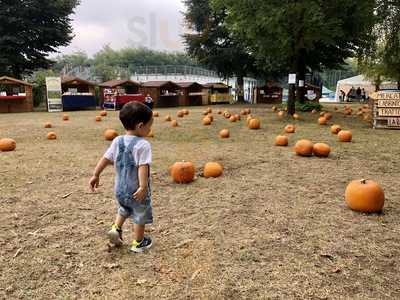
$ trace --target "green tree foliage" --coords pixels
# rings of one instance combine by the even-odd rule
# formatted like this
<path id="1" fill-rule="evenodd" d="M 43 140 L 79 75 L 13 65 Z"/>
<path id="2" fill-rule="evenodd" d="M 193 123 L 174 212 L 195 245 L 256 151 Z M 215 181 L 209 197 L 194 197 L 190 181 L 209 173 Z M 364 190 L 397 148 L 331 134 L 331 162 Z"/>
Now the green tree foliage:
<path id="1" fill-rule="evenodd" d="M 227 78 L 235 75 L 238 79 L 238 100 L 243 102 L 243 77 L 260 73 L 256 68 L 254 57 L 249 52 L 245 46 L 226 26 L 225 21 L 228 11 L 227 7 L 221 5 L 213 9 L 210 4 L 209 0 L 184 0 L 187 10 L 184 15 L 186 23 L 192 32 L 184 35 L 184 39 L 186 44 L 188 53 L 202 64 L 218 72 L 220 76 Z"/>
<path id="2" fill-rule="evenodd" d="M 0 0 L 0 74 L 5 74 L 20 78 L 23 73 L 29 73 L 38 68 L 46 68 L 50 66 L 51 62 L 47 57 L 49 53 L 55 52 L 58 47 L 68 45 L 73 37 L 70 16 L 79 2 L 78 0 L 57 0 L 53 1 L 31 0 Z"/>
<path id="3" fill-rule="evenodd" d="M 308 0 L 293 0 L 289 1 L 273 0 L 268 1 L 262 0 L 212 0 L 217 10 L 220 6 L 229 7 L 226 21 L 231 31 L 239 35 L 249 48 L 259 63 L 271 69 L 279 69 L 298 74 L 298 79 L 304 80 L 304 76 L 307 70 L 321 70 L 325 68 L 333 69 L 339 68 L 347 57 L 353 56 L 369 48 L 374 38 L 371 30 L 376 22 L 376 18 L 374 14 L 375 0 L 344 0 L 330 1 Z M 288 111 L 291 115 L 295 110 L 294 91 L 290 92 Z"/>

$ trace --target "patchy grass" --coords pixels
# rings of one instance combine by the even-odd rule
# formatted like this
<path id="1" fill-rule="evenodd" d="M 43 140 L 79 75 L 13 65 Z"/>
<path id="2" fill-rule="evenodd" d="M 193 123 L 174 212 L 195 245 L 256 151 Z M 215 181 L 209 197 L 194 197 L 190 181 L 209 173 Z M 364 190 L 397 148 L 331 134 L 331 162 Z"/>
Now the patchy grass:
<path id="1" fill-rule="evenodd" d="M 374 131 L 357 117 L 348 117 L 336 112 L 331 122 L 353 131 L 354 141 L 350 143 L 339 143 L 328 127 L 317 125 L 318 114 L 302 113 L 300 121 L 278 119 L 268 106 L 252 106 L 252 113 L 261 118 L 262 130 L 253 131 L 244 127 L 245 121 L 231 123 L 214 113 L 215 122 L 209 127 L 201 125 L 203 107 L 190 108 L 190 115 L 179 120 L 181 127 L 173 128 L 163 121 L 165 114 L 176 115 L 177 109 L 160 109 L 161 116 L 154 123 L 155 138 L 150 139 L 153 147 L 153 199 L 155 223 L 148 229 L 156 244 L 148 253 L 141 255 L 127 254 L 127 248 L 109 249 L 105 235 L 114 218 L 113 169 L 107 169 L 101 179 L 101 187 L 97 194 L 89 194 L 88 181 L 97 161 L 110 143 L 103 139 L 104 129 L 114 128 L 123 133 L 116 112 L 111 112 L 100 124 L 94 121 L 96 111 L 71 112 L 68 123 L 61 120 L 62 113 L 0 114 L 0 137 L 13 137 L 17 142 L 17 151 L 0 154 L 0 297 L 34 299 L 120 298 L 125 299 L 228 299 L 237 298 L 258 299 L 262 298 L 285 299 L 400 299 L 399 281 L 400 234 L 400 195 L 398 184 L 400 177 L 400 131 Z M 380 183 L 386 194 L 385 213 L 368 215 L 352 212 L 344 204 L 344 189 L 350 180 L 368 177 Z M 190 160 L 197 166 L 200 175 L 202 166 L 209 161 L 220 161 L 225 167 L 224 177 L 216 179 L 206 179 L 200 176 L 190 185 L 176 185 L 171 182 L 167 170 L 172 163 L 179 160 Z M 291 148 L 300 137 L 330 144 L 333 150 L 328 159 L 296 157 Z M 290 135 L 290 148 L 274 147 L 274 140 L 288 122 L 297 125 L 297 133 Z M 223 128 L 230 128 L 231 139 L 220 140 L 217 133 Z M 59 137 L 56 141 L 45 140 L 47 131 L 55 131 Z M 130 226 L 125 226 L 124 232 L 127 243 L 132 238 Z M 241 106 L 224 106 L 229 110 L 239 113 Z M 51 121 L 54 129 L 43 129 L 43 123 Z M 326 106 L 332 113 L 334 106 Z"/>

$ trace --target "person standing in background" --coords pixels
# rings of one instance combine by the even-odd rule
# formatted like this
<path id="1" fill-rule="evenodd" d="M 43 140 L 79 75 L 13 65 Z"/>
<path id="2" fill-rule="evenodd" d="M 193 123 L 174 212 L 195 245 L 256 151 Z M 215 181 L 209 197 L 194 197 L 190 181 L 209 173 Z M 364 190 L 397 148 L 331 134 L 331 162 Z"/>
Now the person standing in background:
<path id="1" fill-rule="evenodd" d="M 145 98 L 145 103 L 152 111 L 154 106 L 154 101 L 150 95 L 151 94 L 147 94 L 147 96 Z"/>

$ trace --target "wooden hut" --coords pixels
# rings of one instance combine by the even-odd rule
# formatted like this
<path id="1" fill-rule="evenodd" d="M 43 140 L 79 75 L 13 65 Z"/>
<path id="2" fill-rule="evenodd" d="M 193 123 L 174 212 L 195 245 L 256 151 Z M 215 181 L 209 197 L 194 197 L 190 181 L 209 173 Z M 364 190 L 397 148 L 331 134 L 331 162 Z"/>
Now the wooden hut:
<path id="1" fill-rule="evenodd" d="M 101 106 L 107 109 L 120 109 L 124 104 L 129 102 L 134 101 L 144 102 L 145 98 L 143 94 L 140 93 L 141 84 L 137 82 L 130 80 L 112 80 L 103 83 L 99 85 L 101 92 L 100 91 L 101 99 Z"/>
<path id="2" fill-rule="evenodd" d="M 233 97 L 230 92 L 231 91 L 231 87 L 223 83 L 208 83 L 203 86 L 208 90 L 209 99 L 209 103 L 213 104 L 226 103 L 230 103 L 233 101 Z"/>
<path id="3" fill-rule="evenodd" d="M 0 78 L 0 113 L 30 112 L 33 111 L 33 104 L 32 85 L 24 81 L 19 80 L 11 77 L 4 76 Z"/>
<path id="4" fill-rule="evenodd" d="M 96 84 L 76 77 L 71 77 L 63 77 L 61 81 L 62 91 L 62 96 L 63 110 L 74 110 L 92 108 L 96 108 L 96 104 L 95 89 Z"/>
<path id="5" fill-rule="evenodd" d="M 203 105 L 203 95 L 206 94 L 203 90 L 204 90 L 204 86 L 198 83 L 194 82 L 180 82 L 176 84 L 179 86 L 181 90 L 181 94 L 179 97 L 179 105 L 182 106 L 190 106 Z"/>
<path id="6" fill-rule="evenodd" d="M 282 103 L 283 93 L 283 89 L 279 84 L 275 82 L 269 81 L 263 86 L 257 87 L 255 90 L 256 103 L 277 104 L 278 104 Z"/>
<path id="7" fill-rule="evenodd" d="M 148 82 L 144 82 L 140 88 L 141 93 L 145 96 L 150 95 L 154 101 L 154 107 L 175 107 L 179 105 L 180 87 L 176 84 L 170 81 L 150 81 Z"/>

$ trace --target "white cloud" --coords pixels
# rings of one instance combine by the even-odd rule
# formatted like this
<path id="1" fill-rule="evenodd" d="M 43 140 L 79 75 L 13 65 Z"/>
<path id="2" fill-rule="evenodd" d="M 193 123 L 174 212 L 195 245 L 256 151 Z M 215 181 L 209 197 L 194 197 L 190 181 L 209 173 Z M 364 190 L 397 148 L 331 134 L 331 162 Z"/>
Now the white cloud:
<path id="1" fill-rule="evenodd" d="M 98 51 L 106 44 L 116 49 L 127 47 L 144 46 L 153 49 L 171 51 L 182 51 L 184 47 L 180 36 L 183 32 L 183 18 L 181 12 L 184 8 L 180 0 L 82 0 L 81 5 L 76 9 L 76 13 L 73 17 L 73 25 L 75 37 L 69 47 L 59 49 L 63 53 L 70 53 L 77 50 L 82 50 L 91 55 Z"/>

